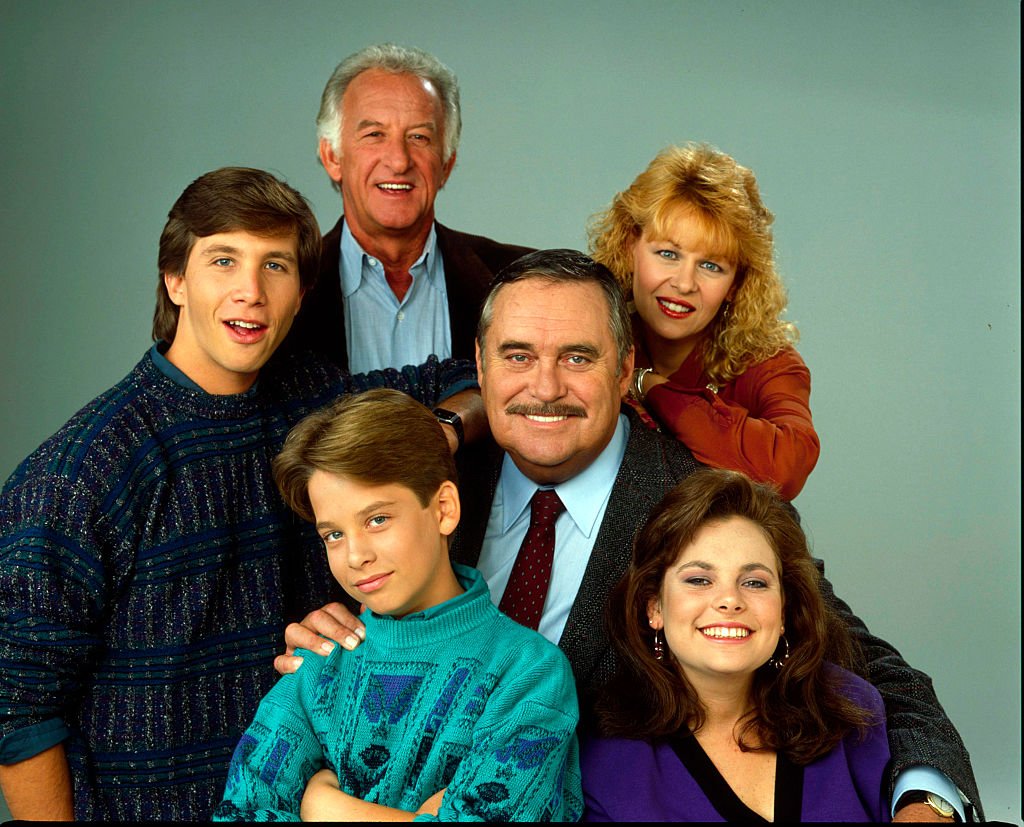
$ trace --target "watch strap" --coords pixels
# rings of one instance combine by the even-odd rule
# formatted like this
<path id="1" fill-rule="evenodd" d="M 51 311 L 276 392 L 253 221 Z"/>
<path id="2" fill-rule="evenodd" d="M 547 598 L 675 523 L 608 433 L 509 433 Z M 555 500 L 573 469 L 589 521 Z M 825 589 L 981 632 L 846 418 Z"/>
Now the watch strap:
<path id="1" fill-rule="evenodd" d="M 460 414 L 444 408 L 438 407 L 432 410 L 435 416 L 439 422 L 450 425 L 455 431 L 457 438 L 459 449 L 464 445 L 464 429 Z"/>

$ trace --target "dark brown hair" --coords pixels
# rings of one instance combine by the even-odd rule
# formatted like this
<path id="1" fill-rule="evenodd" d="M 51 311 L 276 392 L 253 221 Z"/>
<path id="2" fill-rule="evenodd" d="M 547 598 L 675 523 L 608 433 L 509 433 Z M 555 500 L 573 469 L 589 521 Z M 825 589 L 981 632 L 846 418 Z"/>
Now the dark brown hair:
<path id="1" fill-rule="evenodd" d="M 647 610 L 650 601 L 659 596 L 665 574 L 704 525 L 739 515 L 758 525 L 775 553 L 780 570 L 786 633 L 791 653 L 781 670 L 767 664 L 756 671 L 752 690 L 753 708 L 742 720 L 738 735 L 741 749 L 769 748 L 782 752 L 795 763 L 806 764 L 831 750 L 852 728 L 861 730 L 870 722 L 868 713 L 850 701 L 836 686 L 834 672 L 825 665 L 825 658 L 855 671 L 864 671 L 857 651 L 842 621 L 825 605 L 819 589 L 820 574 L 810 554 L 794 510 L 769 486 L 758 484 L 738 472 L 704 468 L 689 476 L 665 496 L 636 537 L 631 565 L 610 596 L 607 621 L 619 664 L 617 675 L 603 692 L 597 706 L 599 727 L 604 734 L 655 740 L 687 728 L 695 732 L 703 725 L 705 713 L 697 693 L 667 652 L 664 660 L 654 659 Z"/>
<path id="2" fill-rule="evenodd" d="M 306 521 L 316 522 L 308 493 L 308 484 L 313 473 L 318 470 L 373 485 L 398 484 L 411 489 L 425 508 L 445 480 L 457 482 L 457 474 L 448 441 L 434 415 L 420 403 L 397 390 L 376 389 L 347 397 L 307 416 L 292 429 L 273 464 L 274 479 L 287 505 Z"/>
<path id="3" fill-rule="evenodd" d="M 318 276 L 321 247 L 321 237 L 316 219 L 306 199 L 296 190 L 265 171 L 250 168 L 226 167 L 201 175 L 185 189 L 170 210 L 159 242 L 157 299 L 152 334 L 154 339 L 172 342 L 175 336 L 180 308 L 170 300 L 164 281 L 164 274 L 180 275 L 184 274 L 191 251 L 197 239 L 224 232 L 245 231 L 268 236 L 294 232 L 296 236 L 300 282 L 303 292 L 308 292 Z"/>

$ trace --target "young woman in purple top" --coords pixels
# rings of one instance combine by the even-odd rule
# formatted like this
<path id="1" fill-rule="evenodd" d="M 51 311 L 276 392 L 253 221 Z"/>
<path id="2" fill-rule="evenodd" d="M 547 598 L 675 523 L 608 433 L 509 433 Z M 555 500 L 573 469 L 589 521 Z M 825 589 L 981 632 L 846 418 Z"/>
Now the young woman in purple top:
<path id="1" fill-rule="evenodd" d="M 773 490 L 735 472 L 707 468 L 692 475 L 666 496 L 636 539 L 631 566 L 609 599 L 609 626 L 619 659 L 619 672 L 598 703 L 598 736 L 583 745 L 582 766 L 586 821 L 883 821 L 882 779 L 889 756 L 882 699 L 871 685 L 843 667 L 855 667 L 858 658 L 842 624 L 829 614 L 818 591 L 819 574 L 793 511 Z M 823 660 L 826 649 L 843 662 L 838 665 Z"/>

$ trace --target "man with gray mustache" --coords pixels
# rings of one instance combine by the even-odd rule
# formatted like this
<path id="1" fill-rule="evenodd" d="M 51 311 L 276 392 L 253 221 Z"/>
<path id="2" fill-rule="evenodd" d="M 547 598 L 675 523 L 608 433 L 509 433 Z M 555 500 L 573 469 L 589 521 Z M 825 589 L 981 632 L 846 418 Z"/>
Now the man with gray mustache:
<path id="1" fill-rule="evenodd" d="M 698 467 L 688 447 L 647 427 L 630 407 L 621 404 L 632 373 L 634 352 L 630 320 L 625 300 L 609 270 L 573 250 L 541 250 L 516 260 L 496 275 L 481 314 L 477 335 L 476 360 L 481 393 L 494 440 L 458 451 L 463 516 L 451 547 L 452 558 L 480 569 L 498 606 L 518 620 L 519 603 L 506 593 L 527 591 L 537 566 L 530 562 L 524 587 L 517 564 L 530 544 L 532 501 L 538 490 L 553 490 L 564 507 L 554 521 L 554 548 L 547 583 L 537 581 L 540 607 L 530 624 L 566 652 L 576 679 L 584 728 L 594 694 L 614 672 L 614 651 L 604 629 L 603 615 L 609 592 L 629 565 L 633 536 L 663 495 Z M 926 675 L 910 667 L 890 644 L 872 635 L 822 577 L 821 593 L 864 651 L 868 676 L 885 701 L 891 754 L 884 795 L 900 803 L 894 821 L 952 821 L 922 801 L 930 792 L 961 805 L 964 815 L 982 817 L 975 779 L 963 742 L 942 709 Z M 315 651 L 321 642 L 310 629 L 352 647 L 360 624 L 340 607 L 328 606 L 287 629 L 286 642 Z M 275 663 L 281 671 L 294 671 L 294 658 L 281 655 Z"/>

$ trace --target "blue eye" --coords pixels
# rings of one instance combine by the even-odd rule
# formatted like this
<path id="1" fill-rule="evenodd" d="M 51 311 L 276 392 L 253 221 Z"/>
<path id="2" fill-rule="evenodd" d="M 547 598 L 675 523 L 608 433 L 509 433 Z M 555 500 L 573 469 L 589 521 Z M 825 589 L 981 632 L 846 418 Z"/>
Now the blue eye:
<path id="1" fill-rule="evenodd" d="M 217 266 L 222 267 L 230 266 L 233 262 L 231 258 L 222 257 L 214 260 L 214 264 Z"/>
<path id="2" fill-rule="evenodd" d="M 699 266 L 703 269 L 713 272 L 718 272 L 716 273 L 724 272 L 723 268 L 717 264 L 711 261 L 702 261 Z"/>
<path id="3" fill-rule="evenodd" d="M 689 585 L 698 586 L 705 586 L 710 584 L 709 578 L 698 576 L 687 577 L 684 582 Z"/>
<path id="4" fill-rule="evenodd" d="M 378 527 L 384 525 L 388 521 L 389 517 L 386 515 L 376 515 L 372 517 L 366 522 L 371 526 Z"/>
<path id="5" fill-rule="evenodd" d="M 661 249 L 656 251 L 656 255 L 664 259 L 669 260 L 676 260 L 679 256 L 673 251 L 665 249 Z"/>
<path id="6" fill-rule="evenodd" d="M 342 531 L 332 531 L 325 533 L 322 537 L 322 539 L 325 544 L 338 541 L 344 536 Z"/>
<path id="7" fill-rule="evenodd" d="M 751 588 L 758 589 L 764 589 L 768 587 L 766 582 L 762 580 L 758 579 L 752 579 L 744 582 L 743 585 Z"/>

